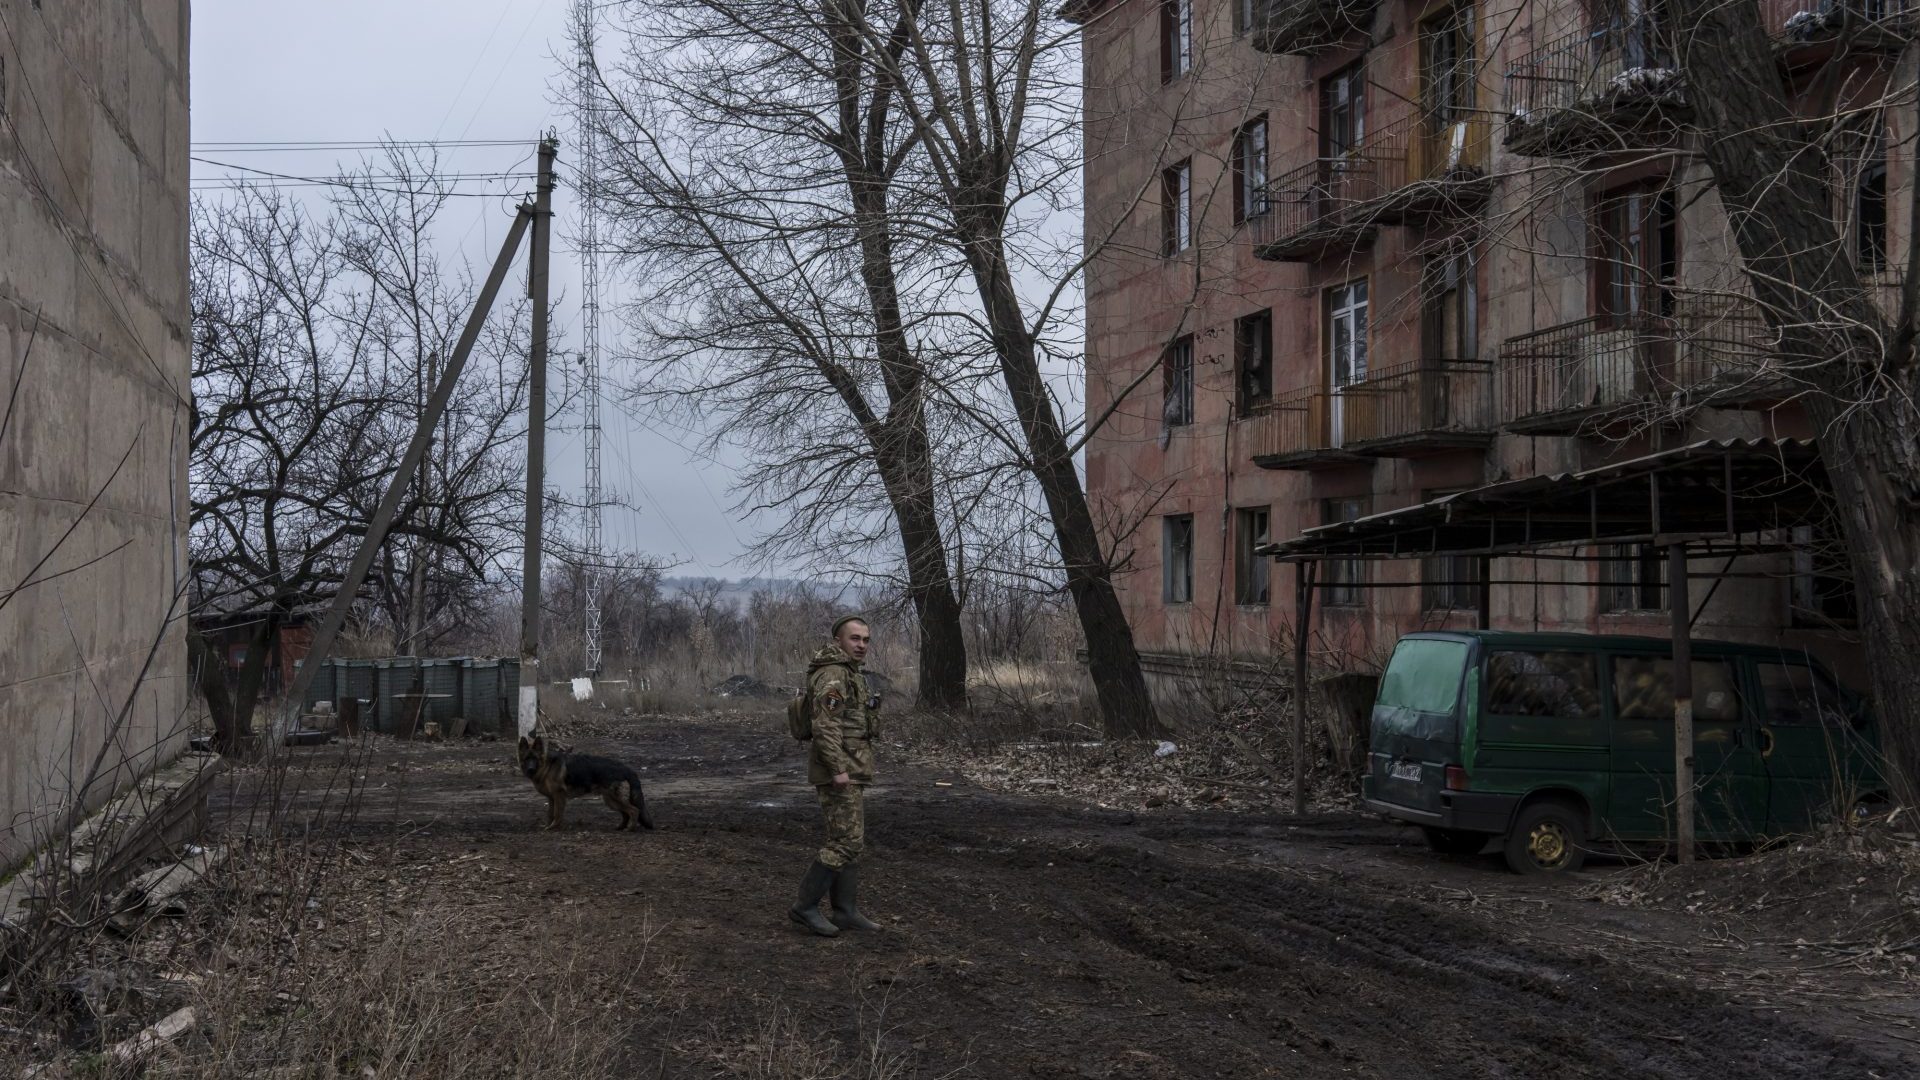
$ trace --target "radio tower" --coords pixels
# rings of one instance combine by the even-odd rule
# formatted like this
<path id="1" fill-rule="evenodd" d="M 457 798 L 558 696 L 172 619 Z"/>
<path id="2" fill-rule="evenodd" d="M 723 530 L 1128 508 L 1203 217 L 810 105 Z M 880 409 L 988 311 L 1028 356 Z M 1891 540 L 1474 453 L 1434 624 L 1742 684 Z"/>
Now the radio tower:
<path id="1" fill-rule="evenodd" d="M 579 208 L 579 252 L 581 267 L 581 360 L 583 368 L 586 503 L 584 583 L 586 675 L 598 676 L 602 661 L 601 593 L 602 589 L 602 467 L 600 315 L 596 186 L 599 162 L 599 86 L 593 62 L 595 21 L 593 0 L 574 0 L 573 11 L 578 52 L 577 71 L 576 132 L 579 182 L 575 185 Z"/>

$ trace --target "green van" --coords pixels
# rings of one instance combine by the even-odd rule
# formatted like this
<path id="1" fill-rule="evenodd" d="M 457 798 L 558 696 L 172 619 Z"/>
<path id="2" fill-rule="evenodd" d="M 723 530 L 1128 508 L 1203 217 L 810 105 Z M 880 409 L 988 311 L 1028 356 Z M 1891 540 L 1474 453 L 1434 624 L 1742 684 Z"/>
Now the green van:
<path id="1" fill-rule="evenodd" d="M 1421 827 L 1435 850 L 1473 854 L 1498 837 L 1514 870 L 1532 874 L 1574 871 L 1597 844 L 1670 840 L 1674 784 L 1672 660 L 1669 640 L 1619 636 L 1478 631 L 1414 633 L 1400 639 L 1382 677 L 1373 711 L 1364 799 L 1370 809 Z M 1697 640 L 1692 645 L 1696 778 L 1696 837 L 1705 842 L 1737 843 L 1806 829 L 1818 819 L 1885 793 L 1875 735 L 1865 704 L 1804 653 L 1776 647 Z"/>

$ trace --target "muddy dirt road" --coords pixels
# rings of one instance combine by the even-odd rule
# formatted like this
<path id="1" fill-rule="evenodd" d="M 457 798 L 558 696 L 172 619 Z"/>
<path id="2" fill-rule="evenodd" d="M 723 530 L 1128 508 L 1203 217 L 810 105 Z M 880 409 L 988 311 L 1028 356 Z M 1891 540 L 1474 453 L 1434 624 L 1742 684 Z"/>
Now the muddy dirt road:
<path id="1" fill-rule="evenodd" d="M 408 895 L 460 910 L 465 928 L 445 948 L 540 959 L 561 939 L 636 980 L 629 1003 L 610 1006 L 606 1023 L 626 1025 L 634 1065 L 648 1076 L 807 1075 L 765 1066 L 776 1044 L 846 1069 L 878 1046 L 916 1076 L 1140 1078 L 1185 1077 L 1888 1077 L 1920 1075 L 1897 1006 L 1856 1007 L 1840 993 L 1797 999 L 1773 990 L 1789 961 L 1760 950 L 1725 959 L 1682 950 L 1691 929 L 1681 922 L 1601 907 L 1504 874 L 1495 859 L 1440 860 L 1426 853 L 1415 835 L 1358 817 L 1114 812 L 992 794 L 951 775 L 882 755 L 883 779 L 869 799 L 870 856 L 862 905 L 889 931 L 828 941 L 804 936 L 783 913 L 817 840 L 816 811 L 797 748 L 768 721 L 646 718 L 575 742 L 643 765 L 656 832 L 616 833 L 599 802 L 575 801 L 564 833 L 537 832 L 545 805 L 512 770 L 507 743 L 382 748 L 357 831 L 438 883 L 413 881 Z"/>

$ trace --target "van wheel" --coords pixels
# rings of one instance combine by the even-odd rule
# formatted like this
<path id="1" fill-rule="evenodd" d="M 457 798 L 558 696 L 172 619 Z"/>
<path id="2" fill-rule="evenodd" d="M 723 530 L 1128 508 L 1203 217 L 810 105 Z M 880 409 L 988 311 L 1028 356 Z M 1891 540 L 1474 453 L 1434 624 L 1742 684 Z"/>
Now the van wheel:
<path id="1" fill-rule="evenodd" d="M 1504 841 L 1504 852 L 1507 863 L 1515 872 L 1525 875 L 1543 875 L 1568 873 L 1579 869 L 1584 864 L 1584 826 L 1579 813 L 1571 807 L 1558 802 L 1541 802 L 1524 807 Z"/>
<path id="2" fill-rule="evenodd" d="M 1427 826 L 1423 826 L 1422 830 L 1428 845 L 1435 852 L 1452 855 L 1477 855 L 1487 845 L 1488 834 Z"/>

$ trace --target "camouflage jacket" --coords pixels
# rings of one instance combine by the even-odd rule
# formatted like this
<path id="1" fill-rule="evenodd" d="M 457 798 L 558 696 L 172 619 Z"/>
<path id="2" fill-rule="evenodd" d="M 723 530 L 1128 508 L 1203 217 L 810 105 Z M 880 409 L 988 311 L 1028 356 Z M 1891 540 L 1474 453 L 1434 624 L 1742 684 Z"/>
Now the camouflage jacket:
<path id="1" fill-rule="evenodd" d="M 814 656 L 809 665 L 809 688 L 813 701 L 812 730 L 808 762 L 809 782 L 815 785 L 831 784 L 834 776 L 844 771 L 857 783 L 866 784 L 874 780 L 875 760 L 873 741 L 878 737 L 878 710 L 868 704 L 872 699 L 859 665 L 837 646 L 829 645 Z"/>

